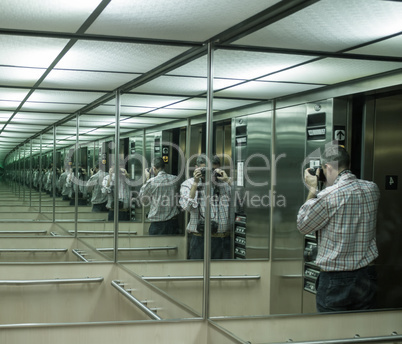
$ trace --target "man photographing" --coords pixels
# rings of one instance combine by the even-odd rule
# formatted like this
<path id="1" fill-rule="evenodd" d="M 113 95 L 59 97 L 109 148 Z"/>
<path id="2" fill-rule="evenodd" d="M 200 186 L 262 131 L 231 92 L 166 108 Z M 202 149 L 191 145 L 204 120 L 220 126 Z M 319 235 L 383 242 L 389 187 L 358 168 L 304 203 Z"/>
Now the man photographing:
<path id="1" fill-rule="evenodd" d="M 150 210 L 147 218 L 151 223 L 149 230 L 149 235 L 166 235 L 179 234 L 180 232 L 177 217 L 179 210 L 176 203 L 176 196 L 178 192 L 178 177 L 165 172 L 165 164 L 163 158 L 158 157 L 153 160 L 151 169 L 147 169 L 144 171 L 146 182 L 140 189 L 139 198 L 143 204 L 150 204 Z"/>
<path id="2" fill-rule="evenodd" d="M 309 191 L 306 202 L 301 206 L 297 218 L 297 228 L 303 234 L 316 233 L 318 250 L 315 262 L 321 269 L 316 285 L 316 302 L 317 310 L 321 312 L 372 309 L 375 308 L 376 284 L 376 276 L 373 261 L 377 258 L 378 254 L 376 243 L 376 227 L 378 203 L 380 195 L 378 187 L 375 183 L 359 179 L 349 170 L 350 158 L 346 150 L 342 146 L 332 145 L 327 147 L 321 156 L 322 169 L 318 170 L 313 176 L 307 168 L 304 172 L 304 179 Z M 319 173 L 324 173 L 326 180 L 325 184 L 326 188 L 319 193 L 317 189 Z"/>
<path id="3" fill-rule="evenodd" d="M 231 259 L 230 244 L 230 225 L 229 210 L 231 190 L 228 181 L 230 180 L 225 171 L 220 169 L 220 158 L 215 156 L 212 160 L 212 185 L 205 183 L 205 169 L 207 165 L 207 157 L 202 154 L 197 157 L 194 173 L 192 177 L 183 182 L 180 189 L 180 206 L 190 213 L 190 218 L 187 228 L 187 232 L 191 234 L 188 259 L 203 259 L 204 255 L 204 232 L 211 231 L 211 259 Z M 205 224 L 205 212 L 207 204 L 206 195 L 206 188 L 211 186 L 211 225 L 209 229 Z"/>

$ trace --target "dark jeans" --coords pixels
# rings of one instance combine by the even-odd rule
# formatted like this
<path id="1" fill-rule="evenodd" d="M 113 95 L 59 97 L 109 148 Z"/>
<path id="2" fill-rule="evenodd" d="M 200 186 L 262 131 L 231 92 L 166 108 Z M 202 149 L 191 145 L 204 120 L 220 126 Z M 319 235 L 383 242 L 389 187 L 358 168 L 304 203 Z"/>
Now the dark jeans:
<path id="1" fill-rule="evenodd" d="M 179 234 L 179 228 L 177 218 L 173 218 L 166 221 L 154 222 L 152 222 L 149 228 L 149 235 L 172 235 Z"/>
<path id="2" fill-rule="evenodd" d="M 125 210 L 122 210 L 118 212 L 118 221 L 130 221 L 130 215 L 129 211 Z M 114 210 L 109 210 L 108 215 L 108 221 L 114 221 Z"/>
<path id="3" fill-rule="evenodd" d="M 100 212 L 106 212 L 109 210 L 106 207 L 107 202 L 103 202 L 105 203 L 95 204 L 93 204 L 92 211 L 93 212 L 99 213 Z"/>
<path id="4" fill-rule="evenodd" d="M 369 266 L 353 271 L 327 272 L 320 272 L 316 285 L 317 292 L 316 297 L 316 307 L 319 312 L 346 311 L 353 310 L 361 310 L 374 309 L 376 305 L 377 278 L 374 266 Z"/>
<path id="5" fill-rule="evenodd" d="M 223 238 L 217 237 L 211 237 L 211 259 L 231 259 L 230 249 L 231 241 L 229 236 Z M 192 235 L 190 242 L 188 257 L 190 259 L 204 259 L 204 237 L 202 236 Z"/>

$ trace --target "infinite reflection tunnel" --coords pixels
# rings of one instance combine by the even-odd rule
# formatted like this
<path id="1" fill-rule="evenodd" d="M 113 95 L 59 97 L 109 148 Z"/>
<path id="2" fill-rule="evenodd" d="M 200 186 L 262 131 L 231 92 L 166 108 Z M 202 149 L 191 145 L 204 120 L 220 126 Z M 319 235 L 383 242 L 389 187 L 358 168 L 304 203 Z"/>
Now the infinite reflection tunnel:
<path id="1" fill-rule="evenodd" d="M 401 202 L 399 177 L 401 173 L 401 59 L 402 4 L 397 1 L 367 0 L 340 1 L 320 0 L 257 0 L 250 2 L 235 0 L 183 2 L 108 0 L 41 2 L 3 0 L 0 15 L 0 213 L 0 294 L 4 303 L 0 315 L 1 343 L 101 342 L 138 340 L 147 343 L 250 343 L 309 342 L 352 343 L 357 337 L 368 342 L 401 342 Z M 318 167 L 321 149 L 333 141 L 345 147 L 352 157 L 351 171 L 359 178 L 376 182 L 381 192 L 376 238 L 380 256 L 374 262 L 378 277 L 378 310 L 318 315 L 315 308 L 316 282 L 321 272 L 311 255 L 318 244 L 316 236 L 302 236 L 296 228 L 296 216 L 308 193 L 302 178 L 303 169 Z M 219 215 L 213 202 L 216 189 L 205 187 L 204 234 L 187 230 L 191 215 L 180 206 L 180 186 L 193 177 L 199 154 L 207 155 L 206 184 L 216 178 L 211 163 L 216 155 L 230 196 L 227 206 L 228 232 L 220 233 L 205 232 Z M 163 159 L 166 173 L 176 177 L 176 235 L 151 235 L 151 205 L 141 201 L 140 193 L 155 158 Z M 213 243 L 228 237 L 230 259 L 210 259 Z M 204 244 L 204 259 L 188 259 L 194 235 Z"/>

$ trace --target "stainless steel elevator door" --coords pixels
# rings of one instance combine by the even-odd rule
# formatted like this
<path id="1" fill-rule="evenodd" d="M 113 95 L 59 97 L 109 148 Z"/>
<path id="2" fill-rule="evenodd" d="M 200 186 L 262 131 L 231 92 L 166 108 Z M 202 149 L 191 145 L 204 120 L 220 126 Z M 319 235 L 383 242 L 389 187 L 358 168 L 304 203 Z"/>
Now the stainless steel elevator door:
<path id="1" fill-rule="evenodd" d="M 376 262 L 379 280 L 378 306 L 382 308 L 387 307 L 402 307 L 402 183 L 402 95 L 377 99 L 375 106 L 373 179 L 380 188 L 381 196 L 378 213 L 377 240 L 379 256 Z"/>

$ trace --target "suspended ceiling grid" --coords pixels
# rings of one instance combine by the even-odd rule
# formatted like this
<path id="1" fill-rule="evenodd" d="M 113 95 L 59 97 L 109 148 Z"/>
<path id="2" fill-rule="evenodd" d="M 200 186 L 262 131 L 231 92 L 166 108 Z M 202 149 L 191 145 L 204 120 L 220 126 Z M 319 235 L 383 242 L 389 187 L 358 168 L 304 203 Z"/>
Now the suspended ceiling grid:
<path id="1" fill-rule="evenodd" d="M 36 135 L 50 128 L 55 122 L 63 125 L 57 129 L 57 138 L 71 144 L 76 134 L 75 114 L 79 113 L 79 137 L 90 140 L 113 133 L 116 89 L 121 91 L 121 126 L 124 131 L 147 128 L 160 124 L 205 114 L 207 85 L 207 43 L 214 42 L 214 111 L 219 112 L 259 102 L 324 88 L 330 86 L 402 69 L 402 3 L 395 1 L 373 0 L 298 0 L 290 1 L 268 0 L 197 0 L 85 0 L 1 0 L 0 20 L 0 162 L 17 147 Z"/>

